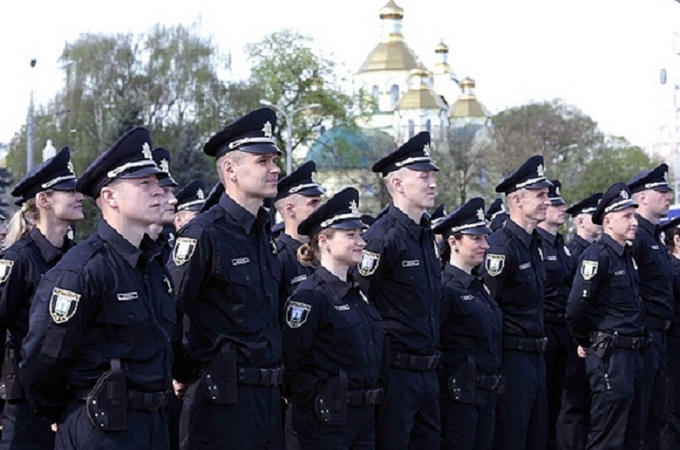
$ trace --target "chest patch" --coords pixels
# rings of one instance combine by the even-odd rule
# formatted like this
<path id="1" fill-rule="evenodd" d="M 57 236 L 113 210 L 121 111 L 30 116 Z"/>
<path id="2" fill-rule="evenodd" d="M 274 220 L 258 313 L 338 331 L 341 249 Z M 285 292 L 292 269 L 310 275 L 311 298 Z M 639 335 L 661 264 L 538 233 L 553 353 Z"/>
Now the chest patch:
<path id="1" fill-rule="evenodd" d="M 240 258 L 235 258 L 231 260 L 232 265 L 235 266 L 247 264 L 251 263 L 248 257 L 242 257 Z"/>
<path id="2" fill-rule="evenodd" d="M 519 267 L 520 270 L 525 270 L 531 268 L 531 263 L 529 262 L 525 262 L 527 263 L 520 264 Z"/>
<path id="3" fill-rule="evenodd" d="M 55 287 L 53 290 L 49 305 L 50 314 L 54 322 L 59 324 L 67 321 L 75 315 L 81 295 L 72 291 L 67 290 Z"/>
<path id="4" fill-rule="evenodd" d="M 335 310 L 340 311 L 346 311 L 350 310 L 350 306 L 348 304 L 345 304 L 341 305 L 334 305 Z"/>
<path id="5" fill-rule="evenodd" d="M 402 262 L 402 267 L 416 267 L 420 266 L 420 261 L 418 260 L 405 260 L 403 261 Z"/>
<path id="6" fill-rule="evenodd" d="M 117 297 L 118 301 L 128 301 L 137 300 L 138 298 L 138 293 L 136 292 L 130 292 L 126 293 L 121 293 L 117 294 Z"/>
<path id="7" fill-rule="evenodd" d="M 13 267 L 14 261 L 9 260 L 5 259 L 0 259 L 0 284 L 2 284 L 7 281 L 11 273 Z"/>
<path id="8" fill-rule="evenodd" d="M 548 255 L 546 258 L 547 261 L 557 261 L 557 256 L 555 255 Z"/>
<path id="9" fill-rule="evenodd" d="M 467 295 L 462 295 L 460 298 L 461 301 L 470 301 L 474 299 L 474 296 L 469 294 Z"/>
<path id="10" fill-rule="evenodd" d="M 304 303 L 292 301 L 289 301 L 286 308 L 286 322 L 290 328 L 297 328 L 305 323 L 311 310 L 311 305 Z"/>
<path id="11" fill-rule="evenodd" d="M 291 285 L 299 283 L 303 281 L 307 278 L 306 274 L 302 274 L 292 278 L 290 281 L 290 283 Z"/>

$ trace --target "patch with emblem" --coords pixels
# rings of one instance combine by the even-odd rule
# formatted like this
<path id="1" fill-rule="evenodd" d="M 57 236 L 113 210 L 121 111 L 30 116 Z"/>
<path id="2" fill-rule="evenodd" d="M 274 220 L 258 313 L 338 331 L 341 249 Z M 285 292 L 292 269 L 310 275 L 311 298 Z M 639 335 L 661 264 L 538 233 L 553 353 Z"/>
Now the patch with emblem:
<path id="1" fill-rule="evenodd" d="M 248 257 L 242 257 L 240 258 L 235 258 L 231 260 L 232 265 L 235 266 L 247 264 L 251 263 Z"/>
<path id="2" fill-rule="evenodd" d="M 71 291 L 55 287 L 53 290 L 49 305 L 50 315 L 55 323 L 64 323 L 74 316 L 80 299 L 81 295 Z"/>
<path id="3" fill-rule="evenodd" d="M 305 323 L 311 310 L 311 305 L 303 303 L 293 301 L 289 301 L 287 305 L 286 312 L 286 322 L 290 328 L 297 328 Z"/>
<path id="4" fill-rule="evenodd" d="M 402 262 L 402 267 L 417 267 L 420 265 L 420 261 L 418 260 L 405 260 L 403 261 Z"/>
<path id="5" fill-rule="evenodd" d="M 291 279 L 290 282 L 291 285 L 299 283 L 303 281 L 307 278 L 306 274 L 301 274 Z"/>
<path id="6" fill-rule="evenodd" d="M 173 251 L 173 259 L 174 263 L 178 266 L 182 265 L 191 259 L 193 255 L 196 248 L 197 243 L 197 239 L 181 237 L 176 239 L 175 245 Z"/>
<path id="7" fill-rule="evenodd" d="M 13 267 L 14 261 L 9 260 L 5 259 L 0 259 L 0 284 L 2 284 L 7 281 L 11 273 Z"/>
<path id="8" fill-rule="evenodd" d="M 138 298 L 138 293 L 136 292 L 130 292 L 126 293 L 121 293 L 117 294 L 117 297 L 118 301 L 128 301 L 137 300 Z"/>
<path id="9" fill-rule="evenodd" d="M 345 304 L 341 305 L 334 305 L 334 309 L 338 311 L 347 311 L 351 309 L 349 305 L 348 304 Z"/>
<path id="10" fill-rule="evenodd" d="M 582 262 L 580 272 L 583 278 L 587 281 L 591 279 L 596 275 L 598 268 L 598 262 L 594 261 L 584 260 Z"/>
<path id="11" fill-rule="evenodd" d="M 362 258 L 360 263 L 358 267 L 359 273 L 363 276 L 369 276 L 373 274 L 379 265 L 381 255 L 377 253 L 371 252 L 363 249 L 362 254 Z"/>
<path id="12" fill-rule="evenodd" d="M 486 254 L 485 266 L 487 273 L 491 276 L 496 276 L 501 273 L 504 268 L 505 259 L 505 255 L 493 254 Z"/>

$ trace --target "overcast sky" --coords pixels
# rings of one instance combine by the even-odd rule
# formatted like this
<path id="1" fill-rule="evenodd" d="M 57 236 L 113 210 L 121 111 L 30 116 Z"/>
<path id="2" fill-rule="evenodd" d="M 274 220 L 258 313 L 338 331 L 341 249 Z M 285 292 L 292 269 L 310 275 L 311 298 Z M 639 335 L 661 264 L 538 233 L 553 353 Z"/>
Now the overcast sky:
<path id="1" fill-rule="evenodd" d="M 680 56 L 673 54 L 674 33 L 680 33 L 680 3 L 673 0 L 396 0 L 404 10 L 403 32 L 407 42 L 427 67 L 433 68 L 435 47 L 441 38 L 450 48 L 449 62 L 458 76 L 471 76 L 477 83 L 477 96 L 492 113 L 529 102 L 559 98 L 578 107 L 597 121 L 604 132 L 625 137 L 635 144 L 648 147 L 656 137 L 658 126 L 673 105 L 672 85 L 680 79 Z M 75 41 L 80 33 L 91 32 L 108 34 L 147 32 L 156 22 L 170 25 L 200 23 L 200 33 L 211 38 L 221 52 L 232 52 L 233 77 L 247 77 L 248 63 L 243 54 L 244 44 L 258 41 L 266 34 L 284 28 L 295 29 L 314 38 L 313 44 L 351 73 L 355 72 L 378 41 L 380 32 L 379 10 L 388 0 L 345 0 L 341 1 L 297 0 L 228 1 L 198 0 L 130 1 L 100 2 L 73 0 L 56 1 L 4 1 L 0 7 L 0 60 L 2 64 L 0 90 L 0 143 L 9 141 L 25 120 L 32 87 L 38 103 L 47 103 L 61 86 L 64 74 L 57 62 L 65 43 Z M 668 69 L 669 83 L 662 87 L 659 81 L 659 70 Z M 32 70 L 29 62 L 33 57 L 39 61 Z"/>

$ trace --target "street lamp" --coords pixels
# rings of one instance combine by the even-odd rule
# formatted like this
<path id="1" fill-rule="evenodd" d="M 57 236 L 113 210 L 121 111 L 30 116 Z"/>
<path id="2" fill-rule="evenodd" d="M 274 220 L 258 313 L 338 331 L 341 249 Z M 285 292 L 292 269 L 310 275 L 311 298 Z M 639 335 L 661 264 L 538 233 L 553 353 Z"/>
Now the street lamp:
<path id="1" fill-rule="evenodd" d="M 285 109 L 267 100 L 260 100 L 260 104 L 273 108 L 278 113 L 284 117 L 286 122 L 286 175 L 289 175 L 292 171 L 292 144 L 293 122 L 294 117 L 300 112 L 305 110 L 318 108 L 323 105 L 315 103 L 301 106 L 297 108 L 292 108 Z"/>
<path id="2" fill-rule="evenodd" d="M 32 168 L 34 159 L 33 155 L 34 151 L 33 147 L 34 139 L 35 128 L 34 121 L 34 98 L 33 87 L 31 86 L 30 100 L 28 113 L 27 124 L 27 171 Z M 30 64 L 31 68 L 34 68 L 37 62 L 37 59 L 31 59 Z"/>

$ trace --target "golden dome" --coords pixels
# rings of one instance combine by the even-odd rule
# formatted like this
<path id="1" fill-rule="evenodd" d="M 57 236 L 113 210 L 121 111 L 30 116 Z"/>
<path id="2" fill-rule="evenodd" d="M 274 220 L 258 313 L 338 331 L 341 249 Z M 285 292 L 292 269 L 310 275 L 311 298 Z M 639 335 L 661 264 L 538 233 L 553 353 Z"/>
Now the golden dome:
<path id="1" fill-rule="evenodd" d="M 475 81 L 469 77 L 465 77 L 461 82 L 461 87 L 463 90 L 470 89 L 474 89 L 476 85 Z"/>
<path id="2" fill-rule="evenodd" d="M 437 46 L 435 49 L 435 53 L 448 53 L 449 49 L 449 48 L 442 40 Z"/>
<path id="3" fill-rule="evenodd" d="M 431 74 L 423 68 L 417 68 L 411 71 L 411 86 L 404 96 L 399 100 L 395 106 L 394 110 L 446 110 L 446 105 L 440 96 L 433 91 L 428 85 L 426 81 Z"/>
<path id="4" fill-rule="evenodd" d="M 483 105 L 478 101 L 474 92 L 475 84 L 474 80 L 469 77 L 465 77 L 461 82 L 462 93 L 454 103 L 451 108 L 450 113 L 450 118 L 488 117 L 489 115 Z"/>
<path id="5" fill-rule="evenodd" d="M 409 70 L 421 68 L 425 68 L 414 53 L 402 39 L 391 39 L 387 42 L 380 42 L 368 56 L 357 73 L 374 71 L 391 70 Z"/>
<path id="6" fill-rule="evenodd" d="M 380 10 L 379 17 L 382 19 L 402 19 L 404 16 L 404 12 L 403 8 L 399 7 L 393 0 L 389 0 L 387 4 L 382 8 Z"/>

